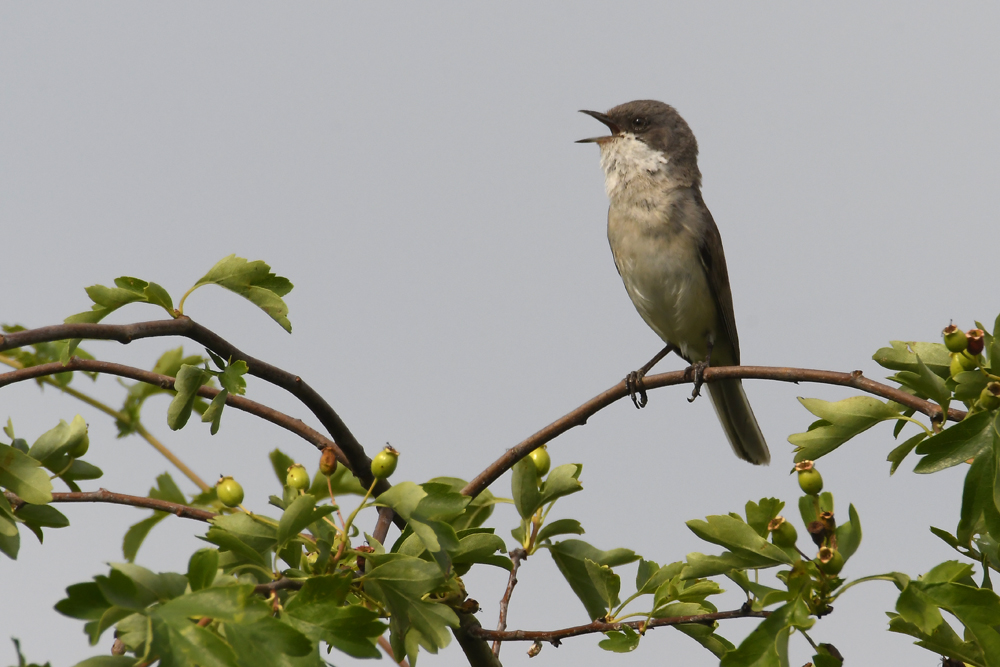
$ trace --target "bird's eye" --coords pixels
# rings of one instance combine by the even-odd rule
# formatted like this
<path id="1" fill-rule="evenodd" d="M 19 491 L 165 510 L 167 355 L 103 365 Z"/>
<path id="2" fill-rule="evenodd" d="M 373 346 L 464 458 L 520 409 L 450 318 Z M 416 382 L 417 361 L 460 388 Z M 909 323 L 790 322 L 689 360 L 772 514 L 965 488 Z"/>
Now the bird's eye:
<path id="1" fill-rule="evenodd" d="M 646 118 L 641 116 L 637 116 L 632 119 L 632 126 L 635 131 L 640 131 L 646 128 L 648 122 Z"/>

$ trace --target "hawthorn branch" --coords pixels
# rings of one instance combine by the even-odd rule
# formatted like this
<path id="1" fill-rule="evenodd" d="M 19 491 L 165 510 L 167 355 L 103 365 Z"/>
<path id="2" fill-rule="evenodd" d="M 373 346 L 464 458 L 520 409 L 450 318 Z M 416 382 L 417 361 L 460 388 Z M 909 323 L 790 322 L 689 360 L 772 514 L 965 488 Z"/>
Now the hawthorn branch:
<path id="1" fill-rule="evenodd" d="M 482 640 L 509 641 L 546 641 L 558 646 L 561 640 L 579 635 L 617 631 L 627 626 L 637 631 L 645 628 L 697 623 L 709 625 L 717 621 L 738 618 L 767 618 L 771 612 L 765 611 L 753 611 L 747 606 L 740 609 L 729 611 L 686 616 L 672 617 L 624 622 L 609 622 L 598 620 L 588 624 L 550 631 L 527 631 L 523 630 L 507 631 L 493 631 L 478 627 L 469 629 L 469 634 Z"/>
<path id="2" fill-rule="evenodd" d="M 122 325 L 95 323 L 72 323 L 48 326 L 0 335 L 0 351 L 39 343 L 70 339 L 111 340 L 126 344 L 139 339 L 172 336 L 186 337 L 207 347 L 224 359 L 241 360 L 247 363 L 250 374 L 284 389 L 296 397 L 316 416 L 344 454 L 349 466 L 365 487 L 370 486 L 373 480 L 370 470 L 371 461 L 351 431 L 333 408 L 299 376 L 245 354 L 234 345 L 186 316 L 180 316 L 174 319 L 158 320 Z M 382 481 L 376 488 L 376 494 L 389 489 L 389 483 Z"/>
<path id="3" fill-rule="evenodd" d="M 518 582 L 516 576 L 521 562 L 529 556 L 526 550 L 518 548 L 511 551 L 509 555 L 512 562 L 512 569 L 510 574 L 508 583 L 500 603 L 500 611 L 497 631 L 501 632 L 506 631 L 508 610 L 510 601 L 514 588 Z M 493 641 L 492 650 L 494 656 L 499 657 L 501 645 L 501 639 Z"/>
<path id="4" fill-rule="evenodd" d="M 72 357 L 68 363 L 54 362 L 24 368 L 0 374 L 0 387 L 22 381 L 29 380 L 69 371 L 94 372 L 133 379 L 165 389 L 174 389 L 175 378 L 116 363 Z M 264 419 L 300 436 L 321 451 L 326 447 L 330 447 L 336 452 L 338 460 L 351 468 L 351 463 L 341 449 L 332 441 L 300 420 L 244 397 L 228 394 L 226 404 Z M 221 390 L 202 385 L 197 391 L 197 395 L 210 399 L 214 398 Z"/>
<path id="5" fill-rule="evenodd" d="M 72 503 L 93 502 L 126 505 L 171 513 L 179 517 L 192 519 L 206 522 L 219 515 L 214 512 L 168 501 L 152 498 L 135 496 L 112 492 L 100 487 L 99 491 L 85 492 L 55 492 L 51 494 L 53 503 Z M 3 492 L 15 511 L 25 504 L 23 500 L 12 492 Z"/>
<path id="6" fill-rule="evenodd" d="M 794 383 L 808 382 L 847 386 L 891 400 L 929 416 L 932 421 L 944 419 L 945 415 L 937 404 L 917 397 L 904 391 L 864 377 L 860 370 L 849 373 L 833 371 L 780 367 L 746 366 L 706 367 L 702 379 L 707 383 L 728 379 L 763 379 Z M 461 493 L 475 497 L 515 464 L 535 449 L 574 427 L 585 425 L 590 417 L 615 402 L 629 395 L 625 379 L 550 424 L 507 451 L 462 489 Z M 690 383 L 693 379 L 689 369 L 644 377 L 643 382 L 647 389 Z M 949 409 L 946 416 L 951 421 L 961 421 L 967 414 L 961 410 Z"/>

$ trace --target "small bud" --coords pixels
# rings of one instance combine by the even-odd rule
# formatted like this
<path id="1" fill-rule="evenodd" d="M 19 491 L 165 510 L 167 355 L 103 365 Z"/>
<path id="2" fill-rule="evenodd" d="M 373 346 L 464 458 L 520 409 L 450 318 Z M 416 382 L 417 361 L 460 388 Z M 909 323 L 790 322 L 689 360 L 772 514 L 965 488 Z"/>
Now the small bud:
<path id="1" fill-rule="evenodd" d="M 327 477 L 331 476 L 336 470 L 338 464 L 335 451 L 332 447 L 325 447 L 322 452 L 319 467 L 320 472 Z"/>
<path id="2" fill-rule="evenodd" d="M 286 485 L 295 490 L 304 490 L 308 488 L 310 484 L 309 474 L 302 465 L 296 463 L 287 468 Z"/>
<path id="3" fill-rule="evenodd" d="M 539 654 L 542 649 L 542 645 L 541 642 L 536 640 L 527 652 L 528 657 L 531 658 L 535 657 Z"/>
<path id="4" fill-rule="evenodd" d="M 969 353 L 973 356 L 979 355 L 983 351 L 984 345 L 984 332 L 980 329 L 972 329 L 966 332 L 967 340 L 967 348 Z"/>
<path id="5" fill-rule="evenodd" d="M 1000 382 L 989 382 L 982 391 L 978 400 L 978 405 L 985 410 L 993 410 L 1000 407 Z"/>
<path id="6" fill-rule="evenodd" d="M 375 456 L 372 461 L 371 468 L 372 475 L 377 479 L 386 479 L 392 475 L 397 466 L 399 452 L 387 444 L 385 448 Z"/>
<path id="7" fill-rule="evenodd" d="M 770 531 L 772 541 L 775 545 L 785 547 L 790 547 L 794 546 L 797 540 L 797 532 L 794 526 L 782 516 L 777 516 L 768 523 L 768 530 Z"/>
<path id="8" fill-rule="evenodd" d="M 967 347 L 967 336 L 962 332 L 953 324 L 949 324 L 942 332 L 946 348 L 951 352 L 956 353 L 963 352 Z"/>
<path id="9" fill-rule="evenodd" d="M 821 572 L 831 575 L 839 574 L 844 565 L 844 559 L 842 555 L 839 551 L 826 547 L 821 547 L 817 556 L 817 566 Z"/>

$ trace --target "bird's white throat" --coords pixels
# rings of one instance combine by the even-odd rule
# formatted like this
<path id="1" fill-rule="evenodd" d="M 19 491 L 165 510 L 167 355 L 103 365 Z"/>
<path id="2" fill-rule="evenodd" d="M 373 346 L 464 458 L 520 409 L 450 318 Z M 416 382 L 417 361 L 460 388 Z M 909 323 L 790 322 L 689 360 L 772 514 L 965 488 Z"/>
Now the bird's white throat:
<path id="1" fill-rule="evenodd" d="M 600 144 L 601 154 L 601 164 L 606 176 L 606 191 L 610 199 L 615 199 L 627 191 L 639 191 L 654 187 L 663 189 L 664 181 L 670 180 L 668 167 L 670 159 L 663 153 L 650 147 L 631 133 L 625 133 Z"/>

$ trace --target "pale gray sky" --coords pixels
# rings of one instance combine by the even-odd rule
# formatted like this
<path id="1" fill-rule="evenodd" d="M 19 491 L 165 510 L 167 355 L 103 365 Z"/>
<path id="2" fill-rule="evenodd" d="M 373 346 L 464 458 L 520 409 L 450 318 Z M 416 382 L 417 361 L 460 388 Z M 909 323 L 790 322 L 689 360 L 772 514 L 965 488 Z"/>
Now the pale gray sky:
<path id="1" fill-rule="evenodd" d="M 601 129 L 577 109 L 603 109 L 634 98 L 661 99 L 677 107 L 699 137 L 705 197 L 725 241 L 744 362 L 885 374 L 869 357 L 892 338 L 934 340 L 951 318 L 965 328 L 1000 311 L 995 271 L 998 230 L 1000 51 L 997 7 L 907 2 L 823 5 L 726 3 L 459 3 L 387 8 L 341 3 L 20 3 L 0 2 L 0 203 L 4 283 L 0 321 L 40 327 L 90 307 L 82 288 L 127 274 L 159 282 L 177 297 L 216 261 L 229 253 L 265 261 L 297 285 L 289 297 L 292 337 L 240 298 L 207 287 L 189 299 L 186 312 L 249 352 L 301 375 L 325 395 L 371 452 L 388 441 L 403 452 L 396 478 L 423 481 L 439 473 L 470 478 L 513 444 L 614 383 L 658 351 L 660 342 L 635 313 L 615 271 L 605 236 L 606 201 L 596 147 L 572 143 Z M 798 497 L 786 438 L 812 421 L 794 396 L 847 397 L 849 390 L 751 381 L 746 388 L 775 459 L 769 468 L 754 468 L 733 457 L 706 399 L 689 406 L 686 387 L 657 390 L 643 412 L 622 401 L 550 445 L 554 462 L 582 462 L 585 492 L 559 502 L 556 513 L 581 519 L 589 541 L 601 548 L 625 546 L 661 563 L 713 548 L 686 530 L 684 520 L 741 510 L 746 500 L 777 494 L 794 508 Z M 883 425 L 819 463 L 841 511 L 854 502 L 866 532 L 845 573 L 850 578 L 896 569 L 915 575 L 954 555 L 926 526 L 955 527 L 964 469 L 916 477 L 909 462 L 888 479 L 891 427 Z M 120 558 L 121 536 L 145 511 L 102 506 L 61 507 L 73 526 L 47 532 L 44 548 L 25 534 L 18 562 L 3 560 L 2 636 L 19 636 L 29 659 L 65 666 L 110 647 L 110 632 L 91 650 L 78 623 L 51 610 L 67 585 L 89 579 Z M 146 420 L 153 431 L 209 480 L 222 472 L 240 477 L 256 510 L 276 488 L 265 454 L 276 446 L 314 466 L 314 450 L 280 430 L 231 411 L 214 439 L 199 422 L 170 433 L 162 397 L 149 405 Z M 113 424 L 81 404 L 27 384 L 0 391 L 0 415 L 29 440 L 79 411 L 92 425 L 91 460 L 107 472 L 94 486 L 143 495 L 168 464 L 139 439 L 115 440 Z M 896 589 L 877 582 L 851 590 L 811 633 L 858 664 L 933 664 L 935 657 L 884 629 Z M 550 629 L 586 622 L 585 613 L 544 552 L 525 563 L 511 607 L 511 628 Z M 541 651 L 545 664 L 716 664 L 711 655 L 677 632 L 657 629 L 626 657 L 603 653 L 594 635 Z M 151 569 L 183 571 L 203 525 L 169 519 L 152 533 L 137 561 Z M 174 340 L 86 346 L 98 356 L 148 367 Z M 497 569 L 467 578 L 491 628 L 506 575 Z M 249 395 L 306 418 L 294 401 L 252 380 Z M 149 306 L 131 306 L 112 320 L 121 322 L 161 316 Z M 116 382 L 104 378 L 93 390 L 113 403 L 122 400 Z M 505 506 L 492 522 L 506 539 L 516 521 Z M 527 644 L 508 644 L 504 663 L 525 664 Z M 794 637 L 791 664 L 803 664 L 811 654 L 801 637 Z M 724 623 L 720 633 L 738 642 L 752 623 Z M 426 663 L 463 665 L 457 645 Z M 1 640 L 0 665 L 14 662 L 13 648 Z M 507 476 L 493 490 L 509 495 Z"/>

